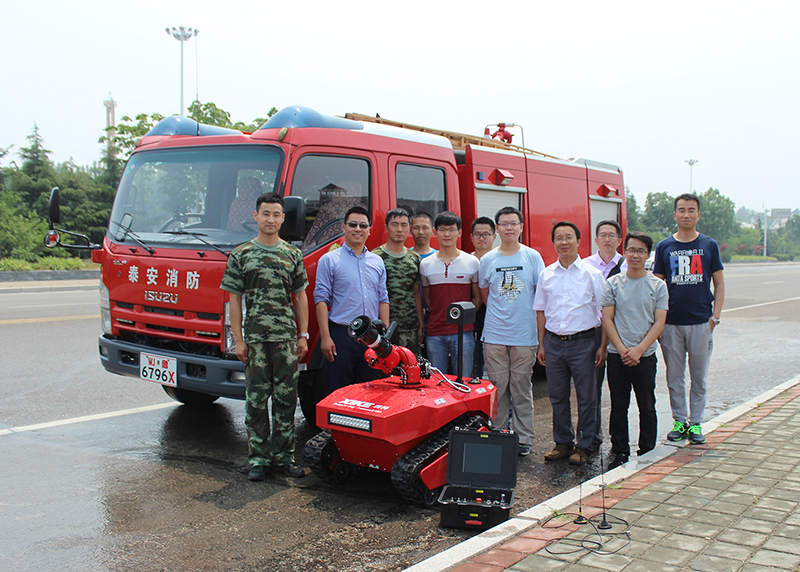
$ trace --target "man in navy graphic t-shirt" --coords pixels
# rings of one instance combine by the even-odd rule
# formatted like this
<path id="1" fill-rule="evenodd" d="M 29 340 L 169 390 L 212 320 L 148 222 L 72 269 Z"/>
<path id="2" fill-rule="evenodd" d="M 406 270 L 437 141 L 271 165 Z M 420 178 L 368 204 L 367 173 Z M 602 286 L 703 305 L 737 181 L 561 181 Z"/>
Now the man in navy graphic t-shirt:
<path id="1" fill-rule="evenodd" d="M 674 424 L 667 437 L 671 442 L 688 438 L 693 445 L 706 442 L 701 429 L 706 401 L 706 383 L 709 362 L 713 346 L 712 331 L 719 325 L 725 292 L 722 263 L 718 244 L 715 240 L 698 232 L 696 228 L 700 215 L 700 200 L 695 194 L 684 194 L 674 200 L 674 215 L 679 231 L 657 244 L 653 273 L 666 282 L 669 293 L 669 308 L 661 341 L 662 351 L 667 369 L 666 373 Z M 690 385 L 688 410 L 686 400 L 685 374 L 687 353 L 689 357 Z"/>

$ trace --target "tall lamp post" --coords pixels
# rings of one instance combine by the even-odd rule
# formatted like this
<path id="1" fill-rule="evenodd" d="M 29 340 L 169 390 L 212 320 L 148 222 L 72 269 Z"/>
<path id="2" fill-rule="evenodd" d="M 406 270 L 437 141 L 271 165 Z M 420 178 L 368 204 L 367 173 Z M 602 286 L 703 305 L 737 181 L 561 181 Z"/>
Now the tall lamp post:
<path id="1" fill-rule="evenodd" d="M 693 159 L 689 159 L 684 161 L 690 166 L 690 194 L 693 193 L 693 183 L 692 179 L 693 175 L 693 166 L 699 161 L 697 160 Z"/>
<path id="2" fill-rule="evenodd" d="M 199 30 L 189 27 L 180 26 L 178 27 L 166 28 L 166 32 L 180 42 L 181 48 L 180 77 L 180 102 L 179 115 L 183 115 L 184 111 L 184 85 L 183 81 L 184 61 L 184 42 L 195 36 L 199 33 Z"/>

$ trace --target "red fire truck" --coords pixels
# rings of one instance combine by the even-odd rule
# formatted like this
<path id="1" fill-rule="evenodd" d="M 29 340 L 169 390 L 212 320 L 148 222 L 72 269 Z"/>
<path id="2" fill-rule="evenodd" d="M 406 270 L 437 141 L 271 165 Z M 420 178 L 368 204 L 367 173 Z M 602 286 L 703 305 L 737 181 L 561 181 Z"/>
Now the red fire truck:
<path id="1" fill-rule="evenodd" d="M 576 222 L 583 236 L 579 254 L 586 256 L 593 252 L 593 227 L 599 220 L 612 219 L 627 226 L 622 172 L 617 166 L 581 159 L 564 160 L 510 144 L 508 133 L 499 128 L 500 138 L 470 136 L 353 114 L 342 117 L 326 116 L 306 107 L 284 107 L 253 134 L 204 125 L 178 115 L 161 120 L 141 141 L 124 168 L 103 245 L 80 246 L 93 249 L 92 259 L 101 265 L 101 329 L 99 348 L 101 363 L 110 372 L 159 383 L 170 397 L 187 404 L 208 404 L 219 397 L 244 398 L 243 364 L 236 359 L 230 325 L 228 293 L 218 288 L 230 250 L 255 236 L 257 229 L 252 216 L 256 198 L 263 192 L 276 191 L 287 200 L 282 236 L 302 249 L 312 293 L 318 259 L 336 243 L 343 243 L 342 224 L 346 209 L 360 203 L 371 211 L 374 224 L 367 246 L 373 248 L 385 242 L 384 213 L 397 206 L 433 214 L 452 209 L 469 225 L 476 216 L 491 216 L 502 206 L 516 206 L 524 215 L 523 243 L 539 250 L 547 263 L 555 259 L 549 233 L 555 220 Z M 327 392 L 326 368 L 319 347 L 315 313 L 311 311 L 309 358 L 301 366 L 300 402 L 307 419 L 314 423 L 315 405 Z M 59 221 L 57 192 L 51 196 L 51 226 Z M 56 228 L 45 239 L 51 245 L 61 244 Z M 469 233 L 463 233 L 461 248 L 471 251 Z"/>

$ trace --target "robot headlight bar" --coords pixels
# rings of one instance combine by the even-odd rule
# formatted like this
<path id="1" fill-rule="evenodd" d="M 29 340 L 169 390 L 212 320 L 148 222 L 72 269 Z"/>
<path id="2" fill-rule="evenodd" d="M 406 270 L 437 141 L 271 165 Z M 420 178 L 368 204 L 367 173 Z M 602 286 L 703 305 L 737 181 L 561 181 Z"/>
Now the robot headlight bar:
<path id="1" fill-rule="evenodd" d="M 370 419 L 366 419 L 345 415 L 329 412 L 328 415 L 328 424 L 333 425 L 347 427 L 367 432 L 372 432 L 372 422 Z"/>

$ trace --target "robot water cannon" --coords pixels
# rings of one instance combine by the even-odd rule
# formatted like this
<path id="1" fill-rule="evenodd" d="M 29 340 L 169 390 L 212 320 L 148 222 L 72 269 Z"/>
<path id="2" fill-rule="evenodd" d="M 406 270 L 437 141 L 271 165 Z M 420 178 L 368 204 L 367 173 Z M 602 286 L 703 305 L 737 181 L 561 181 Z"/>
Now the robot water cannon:
<path id="1" fill-rule="evenodd" d="M 419 385 L 421 377 L 430 378 L 430 373 L 426 362 L 421 366 L 412 351 L 405 347 L 393 345 L 390 340 L 397 328 L 397 322 L 391 322 L 388 328 L 379 320 L 373 322 L 368 316 L 362 315 L 352 320 L 348 327 L 348 333 L 355 340 L 367 347 L 364 357 L 369 366 L 390 375 L 398 368 L 400 373 L 399 377 L 402 385 Z"/>

